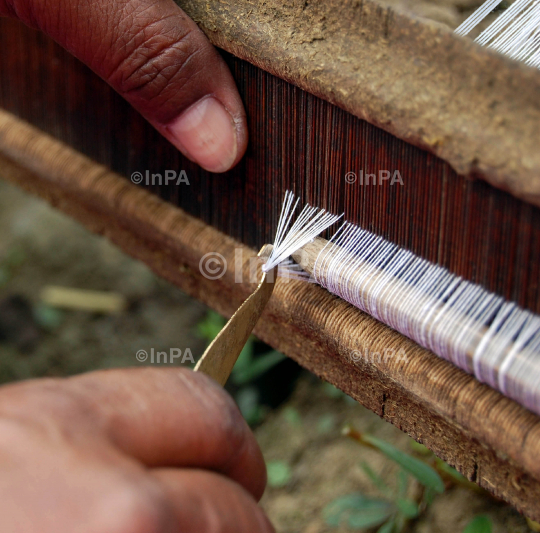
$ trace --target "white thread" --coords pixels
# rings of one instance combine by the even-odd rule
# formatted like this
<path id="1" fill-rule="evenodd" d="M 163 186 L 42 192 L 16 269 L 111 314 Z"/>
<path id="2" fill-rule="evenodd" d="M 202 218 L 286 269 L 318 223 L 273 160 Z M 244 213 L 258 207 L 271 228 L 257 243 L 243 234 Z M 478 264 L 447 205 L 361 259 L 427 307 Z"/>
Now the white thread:
<path id="1" fill-rule="evenodd" d="M 446 359 L 540 415 L 540 378 L 537 370 L 540 357 L 540 317 L 511 303 L 479 286 L 450 273 L 447 269 L 429 262 L 361 228 L 346 222 L 322 249 L 314 262 L 313 278 L 323 287 L 442 357 Z"/>
<path id="2" fill-rule="evenodd" d="M 500 4 L 502 0 L 488 0 L 483 4 L 457 28 L 455 29 L 455 33 L 459 35 L 466 35 L 488 15 Z"/>
<path id="3" fill-rule="evenodd" d="M 273 251 L 263 269 L 267 271 L 279 264 L 278 275 L 315 282 L 469 373 L 540 415 L 540 378 L 538 374 L 540 355 L 540 317 L 448 271 L 366 230 L 347 222 L 340 227 L 315 258 L 311 277 L 287 258 L 341 218 L 325 211 L 306 205 L 292 226 L 291 222 L 299 202 L 292 193 L 287 191 L 279 220 Z"/>
<path id="4" fill-rule="evenodd" d="M 278 277 L 287 279 L 305 281 L 313 283 L 315 282 L 311 275 L 304 271 L 300 266 L 289 259 L 286 259 L 278 265 Z"/>
<path id="5" fill-rule="evenodd" d="M 475 39 L 477 43 L 489 47 L 514 59 L 522 61 L 531 66 L 540 67 L 540 0 L 517 0 L 506 10 Z M 499 4 L 501 0 L 488 0 L 462 23 L 454 32 L 459 35 L 466 35 L 484 19 Z"/>
<path id="6" fill-rule="evenodd" d="M 317 236 L 340 219 L 343 215 L 338 216 L 321 209 L 306 205 L 292 226 L 290 228 L 291 221 L 299 201 L 299 198 L 292 206 L 295 198 L 293 192 L 287 191 L 285 195 L 285 199 L 283 204 L 272 252 L 266 263 L 262 267 L 263 271 L 268 271 L 288 258 L 300 248 Z"/>

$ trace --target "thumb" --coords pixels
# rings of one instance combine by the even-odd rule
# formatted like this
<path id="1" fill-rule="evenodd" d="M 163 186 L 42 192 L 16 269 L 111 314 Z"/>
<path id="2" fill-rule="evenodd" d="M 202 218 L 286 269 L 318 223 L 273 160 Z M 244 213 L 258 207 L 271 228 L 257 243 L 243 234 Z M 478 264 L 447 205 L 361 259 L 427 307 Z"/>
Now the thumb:
<path id="1" fill-rule="evenodd" d="M 224 172 L 236 164 L 245 152 L 247 141 L 247 127 L 244 109 L 233 79 L 224 61 L 192 20 L 171 0 L 9 0 L 0 0 L 0 15 L 14 16 L 31 26 L 42 30 L 95 71 L 131 104 L 163 135 L 190 159 L 212 172 Z"/>

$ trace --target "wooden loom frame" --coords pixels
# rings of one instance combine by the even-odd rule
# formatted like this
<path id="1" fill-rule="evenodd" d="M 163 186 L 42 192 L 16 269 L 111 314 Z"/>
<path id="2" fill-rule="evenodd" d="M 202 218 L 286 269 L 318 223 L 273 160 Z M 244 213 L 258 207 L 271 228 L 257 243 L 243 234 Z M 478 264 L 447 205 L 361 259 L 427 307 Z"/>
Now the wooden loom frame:
<path id="1" fill-rule="evenodd" d="M 384 75 L 392 66 L 409 81 L 428 65 L 442 61 L 448 70 L 440 69 L 424 94 L 412 94 L 397 103 L 385 88 L 375 95 L 367 77 L 358 80 L 342 60 L 338 68 L 331 69 L 332 52 L 339 48 L 351 57 L 358 43 L 347 46 L 334 35 L 330 49 L 317 53 L 323 67 L 316 76 L 309 68 L 311 60 L 292 46 L 277 45 L 287 29 L 274 20 L 266 21 L 253 2 L 219 2 L 209 9 L 206 2 L 192 0 L 179 3 L 198 21 L 214 43 L 382 127 L 408 141 L 429 148 L 465 174 L 477 175 L 537 205 L 540 197 L 540 157 L 532 140 L 539 138 L 540 108 L 534 102 L 540 88 L 540 75 L 435 27 L 427 26 L 380 8 L 375 3 L 347 1 L 315 2 L 320 11 L 308 14 L 294 3 L 286 16 L 298 15 L 298 27 L 324 15 L 331 19 L 336 6 L 347 6 L 361 17 L 371 14 L 362 36 L 366 49 L 358 63 L 384 87 Z M 293 283 L 279 284 L 256 332 L 261 338 L 344 391 L 421 442 L 468 477 L 534 519 L 540 520 L 540 418 L 375 320 L 315 286 Z M 244 248 L 246 277 L 249 259 L 255 252 L 130 183 L 57 141 L 9 115 L 0 114 L 0 162 L 3 176 L 30 192 L 41 196 L 97 233 L 104 234 L 125 251 L 148 264 L 154 271 L 225 315 L 230 315 L 255 287 L 236 283 L 233 271 L 212 282 L 199 273 L 199 261 L 208 250 L 221 253 L 231 266 L 236 248 Z M 456 89 L 447 73 L 458 67 L 465 76 L 478 72 L 465 91 L 471 98 L 458 104 L 444 123 L 435 119 L 442 111 L 440 104 Z M 352 355 L 360 345 L 371 353 L 403 348 L 409 360 L 407 365 L 393 360 L 353 361 Z M 489 86 L 498 109 L 497 117 L 475 113 Z M 507 131 L 496 126 L 500 120 L 521 132 L 519 138 L 513 137 L 503 166 L 500 160 L 501 146 L 508 146 Z M 412 52 L 420 56 L 420 68 L 403 71 L 403 56 Z M 462 121 L 477 115 L 476 127 L 466 130 Z M 515 98 L 515 88 L 521 85 L 526 88 Z M 398 33 L 398 39 L 388 39 L 391 31 Z M 253 15 L 256 19 L 258 31 L 253 32 Z M 399 47 L 384 49 L 392 42 Z M 424 101 L 431 94 L 431 106 Z M 375 65 L 383 57 L 385 65 Z"/>
<path id="2" fill-rule="evenodd" d="M 431 449 L 469 478 L 534 519 L 540 519 L 540 419 L 532 413 L 396 332 L 317 286 L 300 282 L 277 284 L 272 299 L 254 332 L 264 341 L 293 358 L 303 366 L 336 386 Z M 199 271 L 200 260 L 209 251 L 218 252 L 233 266 L 237 248 L 243 249 L 245 281 L 249 279 L 249 260 L 256 252 L 161 200 L 36 129 L 3 112 L 0 116 L 1 175 L 26 190 L 43 198 L 93 231 L 104 235 L 126 252 L 150 266 L 155 272 L 226 316 L 230 316 L 255 287 L 245 283 L 236 283 L 232 268 L 220 280 L 208 280 Z M 393 360 L 353 361 L 353 354 L 360 344 L 369 353 L 384 353 L 384 349 L 404 350 L 409 363 Z"/>

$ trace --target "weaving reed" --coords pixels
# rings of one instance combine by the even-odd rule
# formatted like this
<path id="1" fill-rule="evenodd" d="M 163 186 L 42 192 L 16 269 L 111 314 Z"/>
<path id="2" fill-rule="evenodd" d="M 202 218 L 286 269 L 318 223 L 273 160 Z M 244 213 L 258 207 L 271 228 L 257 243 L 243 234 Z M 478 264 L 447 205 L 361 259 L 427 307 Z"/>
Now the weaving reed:
<path id="1" fill-rule="evenodd" d="M 348 220 L 380 235 L 397 244 L 535 312 L 540 312 L 540 210 L 480 180 L 459 176 L 445 162 L 245 62 L 226 54 L 248 112 L 251 139 L 247 157 L 232 171 L 218 177 L 201 170 L 186 160 L 105 84 L 64 51 L 38 33 L 3 19 L 0 24 L 0 46 L 11 53 L 0 56 L 0 105 L 126 177 L 136 172 L 164 175 L 166 169 L 185 170 L 191 185 L 148 186 L 149 190 L 253 248 L 272 239 L 285 189 L 293 190 L 304 201 L 337 213 L 344 212 Z M 379 175 L 379 170 L 399 171 L 404 184 L 385 182 L 381 185 L 360 185 L 360 173 Z M 346 174 L 354 171 L 357 183 L 347 183 Z"/>

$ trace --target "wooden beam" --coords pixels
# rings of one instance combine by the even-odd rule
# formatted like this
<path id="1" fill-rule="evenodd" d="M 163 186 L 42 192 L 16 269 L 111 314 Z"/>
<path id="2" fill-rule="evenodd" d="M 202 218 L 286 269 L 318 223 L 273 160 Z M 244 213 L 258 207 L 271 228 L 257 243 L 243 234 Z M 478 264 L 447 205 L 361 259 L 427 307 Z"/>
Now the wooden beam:
<path id="1" fill-rule="evenodd" d="M 540 152 L 537 147 L 540 136 L 540 71 L 478 45 L 470 39 L 456 36 L 448 27 L 430 21 L 411 17 L 371 0 L 271 0 L 256 3 L 252 0 L 224 0 L 217 2 L 197 0 L 176 0 L 179 5 L 197 22 L 214 44 L 255 65 L 328 101 L 408 142 L 429 150 L 448 162 L 460 174 L 483 178 L 493 185 L 536 205 L 540 205 Z"/>

